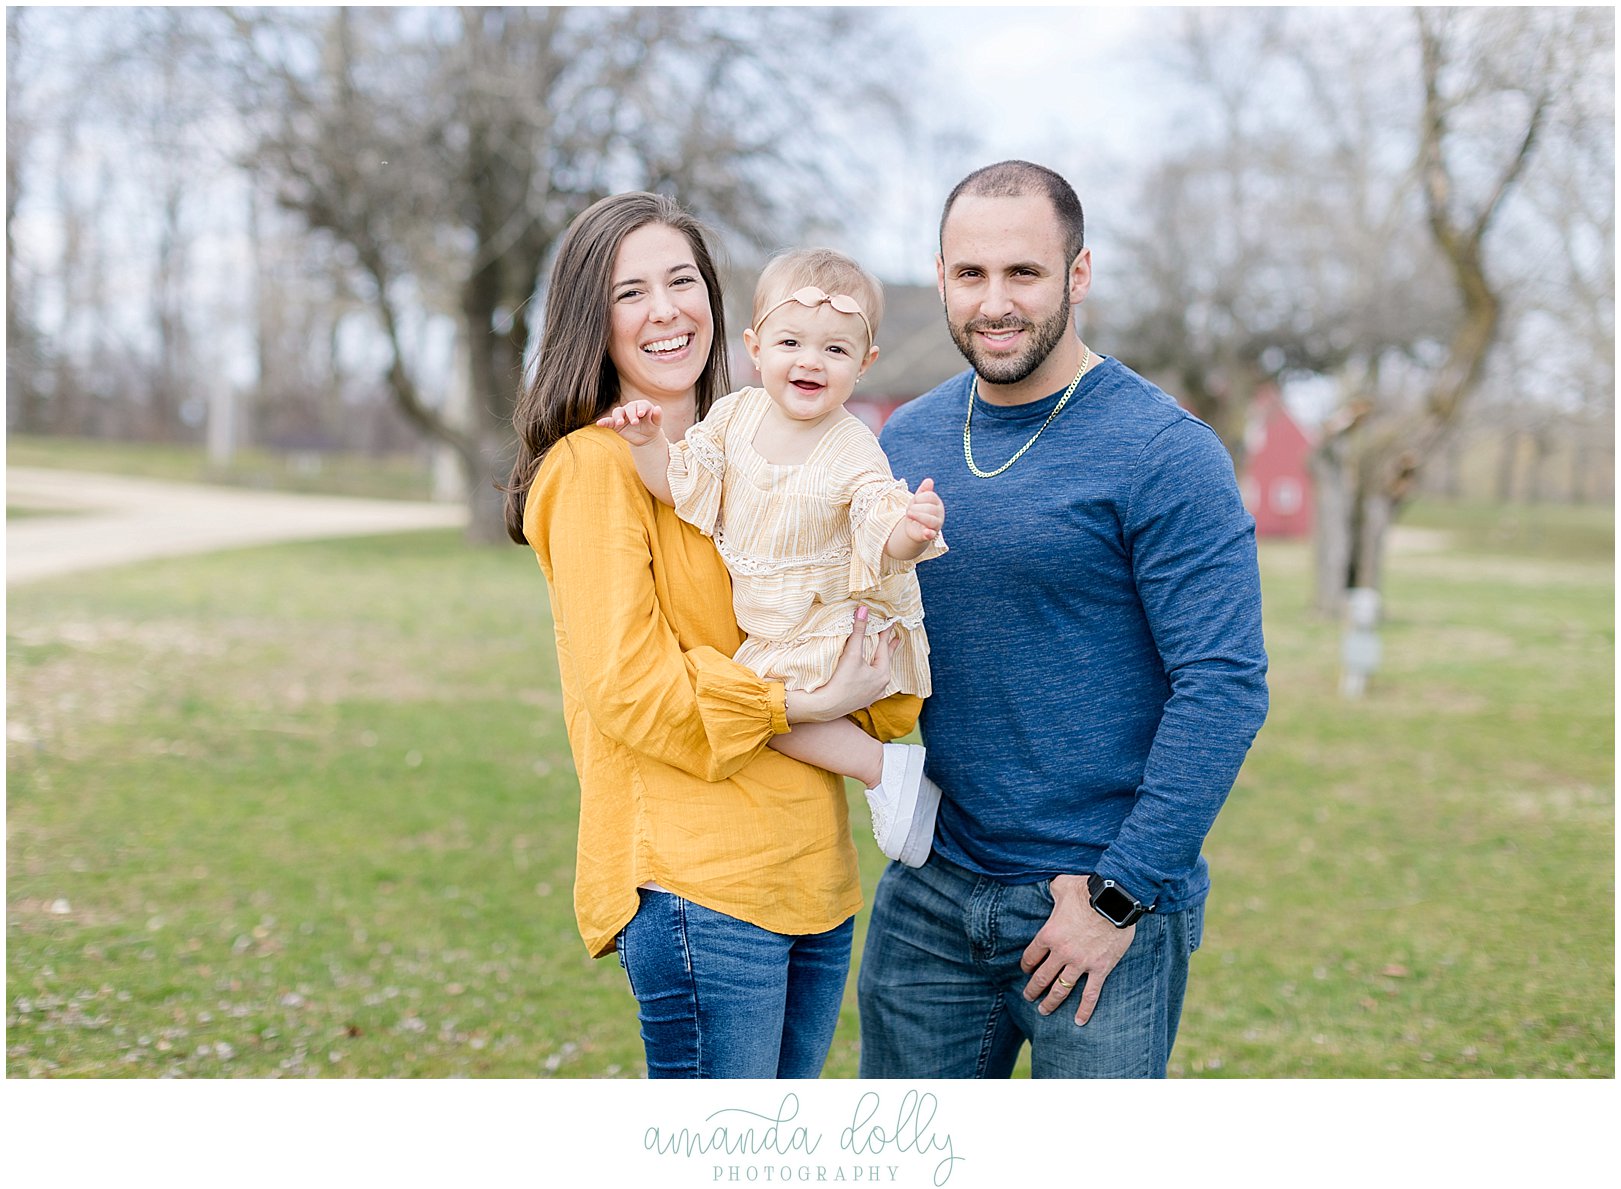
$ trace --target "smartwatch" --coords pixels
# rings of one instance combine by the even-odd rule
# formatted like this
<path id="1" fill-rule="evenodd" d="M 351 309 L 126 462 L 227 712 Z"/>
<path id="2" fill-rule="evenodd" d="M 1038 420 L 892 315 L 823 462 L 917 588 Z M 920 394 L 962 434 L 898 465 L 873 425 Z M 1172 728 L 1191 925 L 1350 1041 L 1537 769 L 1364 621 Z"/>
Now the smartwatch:
<path id="1" fill-rule="evenodd" d="M 1117 928 L 1124 928 L 1133 924 L 1152 909 L 1138 900 L 1113 880 L 1092 873 L 1088 880 L 1091 907 Z"/>

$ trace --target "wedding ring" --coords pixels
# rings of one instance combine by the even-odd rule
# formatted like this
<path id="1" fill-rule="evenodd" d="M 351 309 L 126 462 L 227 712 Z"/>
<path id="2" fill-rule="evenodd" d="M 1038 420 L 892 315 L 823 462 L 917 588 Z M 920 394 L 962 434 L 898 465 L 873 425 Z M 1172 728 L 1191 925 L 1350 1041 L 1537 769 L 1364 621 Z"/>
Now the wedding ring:
<path id="1" fill-rule="evenodd" d="M 1072 988 L 1076 985 L 1075 982 L 1066 980 L 1061 974 L 1056 980 L 1059 985 L 1067 990 Z"/>

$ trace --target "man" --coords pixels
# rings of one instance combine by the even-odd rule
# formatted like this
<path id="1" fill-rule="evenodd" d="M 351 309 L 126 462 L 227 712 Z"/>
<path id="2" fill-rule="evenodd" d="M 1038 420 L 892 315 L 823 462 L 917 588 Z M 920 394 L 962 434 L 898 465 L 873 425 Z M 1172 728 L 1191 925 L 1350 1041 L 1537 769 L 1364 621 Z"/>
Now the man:
<path id="1" fill-rule="evenodd" d="M 1027 1039 L 1034 1077 L 1164 1077 L 1180 1016 L 1189 955 L 1198 946 L 1209 875 L 1200 850 L 1266 712 L 1267 698 L 1253 521 L 1242 506 L 1230 459 L 1215 433 L 1118 360 L 1097 355 L 1074 334 L 1071 312 L 1088 294 L 1092 272 L 1078 197 L 1055 172 L 1015 160 L 975 171 L 952 191 L 942 214 L 937 279 L 951 335 L 973 368 L 896 411 L 881 437 L 896 474 L 914 484 L 932 476 L 953 522 L 952 551 L 919 567 L 935 689 L 922 714 L 928 774 L 943 790 L 932 858 L 919 870 L 891 864 L 878 886 L 859 979 L 863 1077 L 1008 1077 Z"/>

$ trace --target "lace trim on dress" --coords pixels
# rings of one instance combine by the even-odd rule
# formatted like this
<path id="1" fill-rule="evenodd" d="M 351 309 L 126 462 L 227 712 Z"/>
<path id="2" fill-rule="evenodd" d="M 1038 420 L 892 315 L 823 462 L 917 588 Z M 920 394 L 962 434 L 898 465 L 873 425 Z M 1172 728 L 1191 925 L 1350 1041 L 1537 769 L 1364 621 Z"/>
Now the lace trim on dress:
<path id="1" fill-rule="evenodd" d="M 852 624 L 835 624 L 825 628 L 795 636 L 778 639 L 752 635 L 750 639 L 779 650 L 828 638 L 844 639 L 851 633 Z M 916 630 L 922 626 L 924 617 L 920 614 L 889 617 L 884 617 L 874 614 L 870 619 L 866 630 L 868 635 L 874 635 L 895 625 L 911 630 Z"/>
<path id="2" fill-rule="evenodd" d="M 690 434 L 684 439 L 691 460 L 696 462 L 718 479 L 724 479 L 725 471 L 725 454 L 711 438 L 703 434 Z"/>
<path id="3" fill-rule="evenodd" d="M 872 512 L 873 506 L 881 500 L 888 498 L 897 489 L 907 491 L 905 483 L 896 479 L 892 484 L 870 483 L 863 486 L 856 491 L 851 500 L 851 523 L 856 524 L 864 523 Z"/>
<path id="4" fill-rule="evenodd" d="M 848 543 L 836 546 L 821 554 L 804 558 L 763 558 L 747 554 L 728 548 L 724 540 L 724 534 L 717 528 L 715 543 L 730 572 L 754 576 L 774 575 L 808 567 L 820 566 L 847 561 L 853 551 Z"/>

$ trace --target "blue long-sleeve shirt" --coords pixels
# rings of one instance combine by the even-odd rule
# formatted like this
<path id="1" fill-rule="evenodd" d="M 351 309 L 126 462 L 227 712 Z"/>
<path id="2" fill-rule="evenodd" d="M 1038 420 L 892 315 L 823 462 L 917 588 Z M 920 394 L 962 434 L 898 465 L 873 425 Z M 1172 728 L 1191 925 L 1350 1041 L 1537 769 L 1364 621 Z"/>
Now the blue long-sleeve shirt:
<path id="1" fill-rule="evenodd" d="M 962 452 L 971 373 L 967 371 L 895 411 L 881 437 L 896 474 L 914 486 L 931 476 L 945 505 L 952 550 L 917 567 L 929 633 L 934 692 L 921 713 L 928 773 L 943 789 L 935 845 L 944 858 L 1009 884 L 1095 870 L 1162 912 L 1202 903 L 1210 885 L 1202 846 L 1268 708 L 1254 522 L 1242 504 L 1230 458 L 1214 432 L 1129 368 L 1108 357 L 1093 367 L 1035 445 L 1006 472 L 988 480 L 969 473 Z M 1002 465 L 1040 428 L 1059 398 L 1009 408 L 976 401 L 971 428 L 975 462 L 984 471 Z"/>

